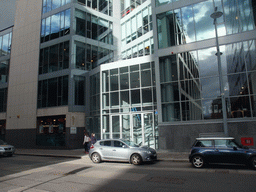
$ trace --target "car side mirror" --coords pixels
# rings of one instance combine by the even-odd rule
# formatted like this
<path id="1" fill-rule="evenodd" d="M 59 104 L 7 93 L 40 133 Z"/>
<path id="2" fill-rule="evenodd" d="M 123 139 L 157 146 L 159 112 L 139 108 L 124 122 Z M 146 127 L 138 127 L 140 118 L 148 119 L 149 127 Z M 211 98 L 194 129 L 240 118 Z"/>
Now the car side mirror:
<path id="1" fill-rule="evenodd" d="M 237 147 L 234 146 L 233 149 L 236 150 L 237 150 Z"/>
<path id="2" fill-rule="evenodd" d="M 122 148 L 127 148 L 127 146 L 125 145 L 123 145 Z"/>

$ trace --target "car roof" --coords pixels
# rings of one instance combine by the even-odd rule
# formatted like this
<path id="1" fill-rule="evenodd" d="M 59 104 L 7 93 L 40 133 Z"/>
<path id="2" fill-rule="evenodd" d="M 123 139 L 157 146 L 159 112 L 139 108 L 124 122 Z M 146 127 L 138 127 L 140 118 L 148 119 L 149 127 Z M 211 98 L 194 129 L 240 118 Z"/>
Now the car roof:
<path id="1" fill-rule="evenodd" d="M 202 138 L 196 138 L 196 140 L 224 140 L 222 139 L 230 140 L 235 138 L 232 137 L 206 137 Z"/>
<path id="2" fill-rule="evenodd" d="M 102 139 L 97 141 L 111 141 L 115 140 L 124 141 L 123 139 Z"/>

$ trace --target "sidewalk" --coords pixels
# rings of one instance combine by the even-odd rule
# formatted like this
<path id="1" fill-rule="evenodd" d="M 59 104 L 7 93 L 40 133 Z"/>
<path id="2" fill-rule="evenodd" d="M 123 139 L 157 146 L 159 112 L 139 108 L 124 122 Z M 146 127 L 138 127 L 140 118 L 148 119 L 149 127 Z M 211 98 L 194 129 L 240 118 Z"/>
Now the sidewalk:
<path id="1" fill-rule="evenodd" d="M 84 153 L 84 149 L 64 150 L 60 150 L 40 149 L 16 149 L 15 154 L 18 155 L 22 155 L 41 156 L 56 157 L 75 158 L 81 159 L 82 158 L 88 158 L 88 155 Z M 189 153 L 184 152 L 178 153 L 180 152 L 170 152 L 163 150 L 157 150 L 158 160 L 167 161 L 186 162 L 188 162 L 188 159 Z"/>

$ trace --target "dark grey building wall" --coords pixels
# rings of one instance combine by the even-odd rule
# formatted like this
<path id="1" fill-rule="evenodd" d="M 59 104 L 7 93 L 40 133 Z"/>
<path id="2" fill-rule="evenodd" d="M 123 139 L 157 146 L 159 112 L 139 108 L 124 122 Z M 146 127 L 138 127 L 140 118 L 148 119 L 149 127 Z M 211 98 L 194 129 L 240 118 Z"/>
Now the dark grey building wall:
<path id="1" fill-rule="evenodd" d="M 70 128 L 68 127 L 66 128 L 65 141 L 66 146 L 43 146 L 37 145 L 37 134 L 36 129 L 12 129 L 6 130 L 5 139 L 6 142 L 16 147 L 17 148 L 31 149 L 35 148 L 52 149 L 79 149 L 83 148 L 84 132 L 84 127 L 77 127 L 77 134 L 70 134 Z"/>
<path id="2" fill-rule="evenodd" d="M 77 134 L 70 134 L 70 129 L 68 126 L 66 129 L 66 147 L 69 149 L 74 149 L 83 148 L 84 134 L 84 127 L 77 127 Z"/>
<path id="3" fill-rule="evenodd" d="M 200 133 L 216 133 L 223 132 L 223 123 L 206 123 L 202 124 L 198 123 L 199 124 L 185 124 L 169 125 L 165 124 L 159 125 L 159 149 L 171 151 L 176 152 L 189 152 L 191 146 L 195 140 L 195 138 L 198 138 Z M 241 137 L 253 137 L 254 141 L 254 147 L 256 147 L 256 121 L 250 121 L 246 122 L 228 122 L 228 131 L 229 135 L 235 138 L 239 142 L 241 142 Z"/>
<path id="4" fill-rule="evenodd" d="M 1 31 L 14 25 L 15 14 L 16 6 L 16 0 L 1 0 L 0 3 L 0 31 Z"/>
<path id="5" fill-rule="evenodd" d="M 18 129 L 12 130 L 13 129 L 8 129 L 6 130 L 5 141 L 8 143 L 15 146 L 17 148 L 36 148 L 36 129 Z"/>

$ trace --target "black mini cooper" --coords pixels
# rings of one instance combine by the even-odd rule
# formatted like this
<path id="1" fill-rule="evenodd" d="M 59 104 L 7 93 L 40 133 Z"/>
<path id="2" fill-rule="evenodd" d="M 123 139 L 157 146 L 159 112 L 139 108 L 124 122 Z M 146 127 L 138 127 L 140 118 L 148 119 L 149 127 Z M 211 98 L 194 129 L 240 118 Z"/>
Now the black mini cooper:
<path id="1" fill-rule="evenodd" d="M 189 156 L 189 160 L 195 168 L 200 168 L 209 163 L 222 164 L 242 164 L 251 166 L 254 169 L 256 169 L 256 150 L 254 149 L 250 149 L 237 143 L 234 138 L 230 137 L 213 137 L 209 138 L 197 138 L 193 145 Z"/>

